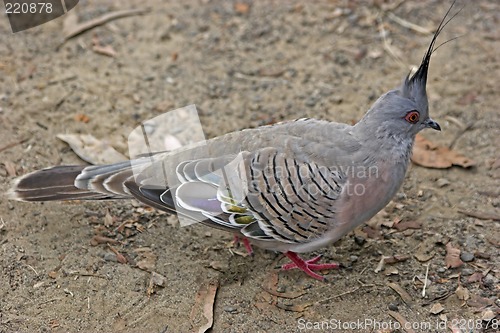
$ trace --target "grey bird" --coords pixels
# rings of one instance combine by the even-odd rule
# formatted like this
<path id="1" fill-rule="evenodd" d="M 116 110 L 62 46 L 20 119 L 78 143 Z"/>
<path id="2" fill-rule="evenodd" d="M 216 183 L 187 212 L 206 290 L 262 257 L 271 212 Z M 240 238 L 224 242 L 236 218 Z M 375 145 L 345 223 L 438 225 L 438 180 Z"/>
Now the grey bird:
<path id="1" fill-rule="evenodd" d="M 403 183 L 416 134 L 426 128 L 440 130 L 439 124 L 430 118 L 426 90 L 427 74 L 437 38 L 446 24 L 459 13 L 448 19 L 453 3 L 440 23 L 416 73 L 407 76 L 399 87 L 384 94 L 378 99 L 359 122 L 352 126 L 345 124 L 312 119 L 302 119 L 231 133 L 209 140 L 203 146 L 197 145 L 111 165 L 91 166 L 57 166 L 31 173 L 17 179 L 10 193 L 11 198 L 24 201 L 123 199 L 134 198 L 160 210 L 176 213 L 207 225 L 228 231 L 258 247 L 283 253 L 293 262 L 282 267 L 284 269 L 299 268 L 315 279 L 324 280 L 315 270 L 337 268 L 338 264 L 317 264 L 319 257 L 304 261 L 298 254 L 313 251 L 333 243 L 361 224 L 367 221 L 388 204 Z M 165 184 L 163 173 L 174 170 L 179 182 L 174 185 Z"/>

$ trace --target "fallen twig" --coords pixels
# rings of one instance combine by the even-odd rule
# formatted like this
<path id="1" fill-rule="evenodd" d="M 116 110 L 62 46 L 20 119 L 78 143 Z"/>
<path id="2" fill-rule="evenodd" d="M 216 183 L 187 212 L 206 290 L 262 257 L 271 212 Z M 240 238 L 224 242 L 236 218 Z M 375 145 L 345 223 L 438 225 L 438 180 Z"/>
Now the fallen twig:
<path id="1" fill-rule="evenodd" d="M 382 37 L 383 41 L 383 44 L 384 48 L 388 53 L 394 60 L 398 64 L 403 67 L 407 67 L 401 59 L 392 48 L 386 37 L 385 27 L 384 29 L 383 24 L 384 23 L 380 23 L 379 25 L 380 29 L 380 33 Z"/>
<path id="2" fill-rule="evenodd" d="M 405 20 L 397 16 L 391 12 L 388 12 L 387 15 L 388 18 L 406 28 L 408 28 L 422 34 L 427 35 L 432 34 L 432 30 L 431 32 L 430 30 Z"/>
<path id="3" fill-rule="evenodd" d="M 8 144 L 4 146 L 0 147 L 0 152 L 4 151 L 5 150 L 9 149 L 15 146 L 23 143 L 27 141 L 28 139 L 29 138 L 26 138 L 19 140 Z"/>
<path id="4" fill-rule="evenodd" d="M 116 249 L 108 243 L 107 244 L 108 248 L 116 255 L 117 261 L 123 264 L 126 264 L 128 260 Z"/>
<path id="5" fill-rule="evenodd" d="M 426 265 L 426 272 L 425 276 L 424 283 L 422 291 L 422 297 L 425 297 L 427 284 L 428 279 L 428 275 L 429 271 L 430 263 Z"/>
<path id="6" fill-rule="evenodd" d="M 327 302 L 339 297 L 349 294 L 353 293 L 362 288 L 363 286 L 350 290 L 336 295 L 335 295 L 319 301 L 316 303 L 322 303 Z"/>
<path id="7" fill-rule="evenodd" d="M 65 33 L 64 39 L 63 43 L 72 38 L 86 31 L 120 18 L 137 15 L 141 15 L 149 12 L 149 9 L 132 9 L 130 10 L 123 10 L 109 13 L 88 21 L 79 24 Z"/>
<path id="8" fill-rule="evenodd" d="M 464 214 L 468 216 L 477 218 L 485 220 L 493 220 L 500 221 L 500 213 L 494 212 L 488 211 L 490 212 L 474 211 L 468 211 L 463 209 L 459 209 L 458 212 Z"/>

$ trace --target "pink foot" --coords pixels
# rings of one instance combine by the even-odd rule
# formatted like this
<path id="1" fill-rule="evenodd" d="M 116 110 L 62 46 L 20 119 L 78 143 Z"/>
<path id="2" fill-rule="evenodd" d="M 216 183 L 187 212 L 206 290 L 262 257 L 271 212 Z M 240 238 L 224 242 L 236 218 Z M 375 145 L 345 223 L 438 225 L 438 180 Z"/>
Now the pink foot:
<path id="1" fill-rule="evenodd" d="M 301 258 L 294 252 L 288 252 L 284 254 L 293 262 L 282 266 L 282 270 L 288 270 L 298 268 L 305 272 L 308 275 L 318 280 L 323 281 L 326 279 L 323 276 L 313 272 L 313 270 L 318 270 L 337 269 L 341 266 L 337 263 L 323 264 L 314 264 L 321 259 L 321 255 L 306 261 Z"/>
<path id="2" fill-rule="evenodd" d="M 247 253 L 251 256 L 253 256 L 254 252 L 253 251 L 252 245 L 251 244 L 247 238 L 243 238 L 243 242 L 244 246 L 247 251 Z"/>
<path id="3" fill-rule="evenodd" d="M 246 237 L 242 237 L 241 239 L 243 240 L 243 244 L 248 254 L 248 255 L 253 256 L 254 252 L 251 244 Z M 235 246 L 238 246 L 240 242 L 240 236 L 239 236 L 235 234 L 233 242 L 234 242 Z"/>

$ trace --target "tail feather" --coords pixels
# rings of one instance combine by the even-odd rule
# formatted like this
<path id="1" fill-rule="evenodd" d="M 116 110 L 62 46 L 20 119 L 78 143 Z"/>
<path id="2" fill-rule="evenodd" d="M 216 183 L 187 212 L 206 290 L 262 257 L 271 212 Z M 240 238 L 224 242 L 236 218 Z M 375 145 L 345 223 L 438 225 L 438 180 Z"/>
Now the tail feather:
<path id="1" fill-rule="evenodd" d="M 43 201 L 66 200 L 89 200 L 110 199 L 114 197 L 105 193 L 101 193 L 85 188 L 80 188 L 75 186 L 75 180 L 83 171 L 88 166 L 75 165 L 71 166 L 58 166 L 37 171 L 30 173 L 19 178 L 14 183 L 12 189 L 8 192 L 8 196 L 12 199 L 20 201 Z"/>

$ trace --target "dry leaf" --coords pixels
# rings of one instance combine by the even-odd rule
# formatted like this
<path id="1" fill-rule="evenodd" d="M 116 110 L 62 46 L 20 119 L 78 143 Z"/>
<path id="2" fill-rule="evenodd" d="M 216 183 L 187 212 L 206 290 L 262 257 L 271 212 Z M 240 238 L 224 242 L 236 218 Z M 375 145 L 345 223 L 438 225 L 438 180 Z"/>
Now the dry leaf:
<path id="1" fill-rule="evenodd" d="M 468 300 L 470 296 L 469 291 L 465 288 L 463 286 L 459 285 L 456 290 L 455 293 L 457 295 L 458 299 L 466 301 Z"/>
<path id="2" fill-rule="evenodd" d="M 398 269 L 396 267 L 392 266 L 389 266 L 391 267 L 387 267 L 384 271 L 384 274 L 387 276 L 394 275 L 398 275 L 399 273 Z"/>
<path id="3" fill-rule="evenodd" d="M 412 325 L 409 321 L 405 319 L 402 315 L 397 312 L 393 311 L 388 311 L 389 315 L 393 317 L 395 319 L 400 323 L 401 327 L 405 327 L 405 332 L 408 333 L 415 333 L 415 332 L 412 328 L 411 330 Z"/>
<path id="4" fill-rule="evenodd" d="M 444 308 L 440 303 L 436 303 L 431 307 L 430 312 L 431 314 L 436 315 L 440 313 L 444 310 Z"/>
<path id="5" fill-rule="evenodd" d="M 213 323 L 213 309 L 215 298 L 219 284 L 219 281 L 215 280 L 205 284 L 201 285 L 199 289 L 195 299 L 195 303 L 192 309 L 190 317 L 192 323 L 196 323 L 203 319 L 207 322 L 202 324 L 194 331 L 200 333 L 204 333 L 212 327 Z"/>
<path id="6" fill-rule="evenodd" d="M 104 219 L 104 225 L 107 227 L 109 227 L 113 225 L 114 223 L 114 219 L 111 215 L 108 209 L 107 208 L 106 213 Z"/>
<path id="7" fill-rule="evenodd" d="M 98 140 L 93 135 L 77 134 L 58 134 L 56 137 L 70 145 L 71 149 L 82 159 L 92 164 L 110 164 L 128 160 L 125 156 L 118 152 L 106 142 Z"/>
<path id="8" fill-rule="evenodd" d="M 224 271 L 228 269 L 228 267 L 227 263 L 224 263 L 220 261 L 211 261 L 209 265 L 209 267 L 215 270 L 220 271 Z"/>
<path id="9" fill-rule="evenodd" d="M 422 226 L 422 222 L 420 221 L 404 221 L 394 225 L 394 229 L 395 227 L 399 232 L 404 231 L 408 229 L 420 229 Z"/>
<path id="10" fill-rule="evenodd" d="M 476 272 L 469 277 L 467 281 L 468 283 L 472 283 L 477 282 L 482 280 L 483 276 L 484 275 L 480 272 Z"/>
<path id="11" fill-rule="evenodd" d="M 446 245 L 446 250 L 445 263 L 447 268 L 454 268 L 459 267 L 463 265 L 463 261 L 460 258 L 460 249 L 454 248 L 451 243 L 452 242 L 448 242 Z"/>
<path id="12" fill-rule="evenodd" d="M 411 297 L 402 287 L 395 283 L 388 283 L 387 285 L 396 292 L 398 293 L 398 294 L 406 304 L 410 304 L 412 303 L 412 299 Z"/>
<path id="13" fill-rule="evenodd" d="M 117 54 L 116 52 L 111 45 L 107 45 L 103 46 L 99 45 L 94 45 L 92 48 L 92 49 L 95 53 L 111 57 L 115 57 Z"/>
<path id="14" fill-rule="evenodd" d="M 155 285 L 161 287 L 165 287 L 165 284 L 166 278 L 162 275 L 158 273 L 154 272 L 152 272 L 151 275 L 151 282 Z"/>
<path id="15" fill-rule="evenodd" d="M 151 275 L 149 283 L 147 290 L 147 295 L 150 296 L 155 292 L 155 286 L 161 287 L 165 287 L 165 283 L 166 279 L 163 275 L 160 274 L 155 272 L 151 272 Z"/>
<path id="16" fill-rule="evenodd" d="M 141 269 L 146 271 L 151 272 L 154 270 L 156 264 L 157 258 L 157 257 L 150 248 L 146 247 L 141 247 L 143 248 L 138 248 L 133 251 L 137 253 L 138 253 L 141 258 L 141 259 L 137 261 L 137 267 Z"/>
<path id="17" fill-rule="evenodd" d="M 475 162 L 469 159 L 463 155 L 452 150 L 444 146 L 440 146 L 426 139 L 417 133 L 413 150 L 413 154 L 411 158 L 412 162 L 418 165 L 430 168 L 449 168 L 455 165 L 467 168 L 475 165 Z"/>
<path id="18" fill-rule="evenodd" d="M 490 309 L 483 311 L 482 318 L 480 318 L 484 321 L 492 321 L 496 316 L 494 312 Z"/>
<path id="19" fill-rule="evenodd" d="M 426 239 L 418 248 L 414 254 L 414 257 L 421 262 L 426 262 L 433 258 L 435 254 L 434 248 L 435 246 L 435 241 L 432 239 Z"/>
<path id="20" fill-rule="evenodd" d="M 378 239 L 382 238 L 380 231 L 368 226 L 365 226 L 361 228 L 362 232 L 366 233 L 367 236 L 372 239 Z"/>
<path id="21" fill-rule="evenodd" d="M 474 294 L 472 294 L 470 298 L 467 302 L 467 305 L 471 307 L 480 308 L 491 306 L 494 306 L 495 304 L 494 300 Z"/>

